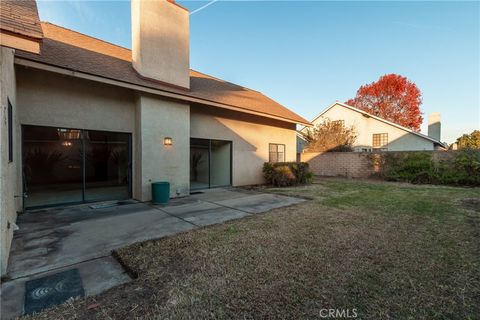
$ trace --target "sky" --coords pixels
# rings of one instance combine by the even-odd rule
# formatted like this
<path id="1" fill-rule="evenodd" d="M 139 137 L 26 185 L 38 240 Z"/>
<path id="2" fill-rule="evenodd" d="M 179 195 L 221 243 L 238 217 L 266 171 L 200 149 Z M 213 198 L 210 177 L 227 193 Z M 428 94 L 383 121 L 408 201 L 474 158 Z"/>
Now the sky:
<path id="1" fill-rule="evenodd" d="M 426 134 L 428 114 L 439 111 L 442 116 L 442 140 L 450 143 L 463 134 L 480 128 L 480 2 L 414 1 L 395 2 L 391 1 L 354 2 L 336 1 L 176 1 L 190 10 L 190 62 L 191 68 L 240 85 L 260 91 L 309 120 L 337 100 L 343 102 L 353 97 L 360 86 L 375 81 L 384 74 L 395 73 L 405 76 L 418 85 L 423 95 L 422 111 L 424 116 L 422 132 Z M 131 49 L 130 18 L 130 4 L 129 0 L 103 1 L 55 1 L 38 0 L 39 18 Z"/>

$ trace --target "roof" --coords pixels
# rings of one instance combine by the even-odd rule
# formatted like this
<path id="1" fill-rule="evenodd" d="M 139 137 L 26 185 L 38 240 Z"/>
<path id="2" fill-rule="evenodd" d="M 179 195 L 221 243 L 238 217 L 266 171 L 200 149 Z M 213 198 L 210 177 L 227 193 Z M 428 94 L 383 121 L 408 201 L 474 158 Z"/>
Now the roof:
<path id="1" fill-rule="evenodd" d="M 385 123 L 400 129 L 418 136 L 425 139 L 430 140 L 430 141 L 443 147 L 445 145 L 441 142 L 433 138 L 415 131 L 379 117 L 366 112 L 362 110 L 343 103 L 337 101 L 328 107 L 324 110 L 312 120 L 312 123 L 322 116 L 325 113 L 332 108 L 337 105 L 344 107 L 353 111 L 358 112 L 364 115 Z"/>
<path id="2" fill-rule="evenodd" d="M 190 70 L 190 91 L 140 76 L 134 69 L 131 62 L 131 50 L 77 32 L 49 23 L 41 22 L 44 36 L 41 46 L 41 53 L 38 55 L 17 51 L 17 57 L 75 71 L 89 74 L 167 92 L 200 99 L 206 104 L 210 102 L 236 107 L 246 112 L 260 113 L 269 116 L 277 117 L 292 122 L 308 125 L 311 125 L 307 120 L 259 92 L 192 70 Z"/>
<path id="3" fill-rule="evenodd" d="M 306 142 L 307 142 L 307 138 L 306 138 L 304 133 L 298 130 L 296 130 L 296 136 L 301 139 L 305 141 Z"/>
<path id="4" fill-rule="evenodd" d="M 0 0 L 0 29 L 31 38 L 37 39 L 41 39 L 43 35 L 40 23 L 36 4 L 35 0 Z"/>

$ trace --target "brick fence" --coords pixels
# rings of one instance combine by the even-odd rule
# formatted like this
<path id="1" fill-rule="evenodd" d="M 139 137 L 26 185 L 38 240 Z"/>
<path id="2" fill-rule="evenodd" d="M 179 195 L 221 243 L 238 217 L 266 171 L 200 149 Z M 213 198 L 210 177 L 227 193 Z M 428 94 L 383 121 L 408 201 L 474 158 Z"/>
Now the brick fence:
<path id="1" fill-rule="evenodd" d="M 373 167 L 371 160 L 372 153 L 360 152 L 332 152 L 310 153 L 301 153 L 301 162 L 309 162 L 310 169 L 314 174 L 322 176 L 340 176 L 354 178 L 366 178 L 371 177 L 374 173 L 378 172 L 378 168 Z M 432 159 L 435 161 L 451 158 L 456 151 L 421 151 L 433 153 Z M 401 154 L 419 152 L 419 151 L 404 151 L 402 152 L 387 152 L 391 154 L 392 153 Z"/>

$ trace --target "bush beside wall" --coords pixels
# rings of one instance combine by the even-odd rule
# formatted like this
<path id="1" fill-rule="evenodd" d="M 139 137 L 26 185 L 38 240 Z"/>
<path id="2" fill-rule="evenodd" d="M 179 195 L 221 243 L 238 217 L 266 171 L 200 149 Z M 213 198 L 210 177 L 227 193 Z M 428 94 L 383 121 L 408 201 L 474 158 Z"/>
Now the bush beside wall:
<path id="1" fill-rule="evenodd" d="M 373 154 L 370 156 L 371 164 L 375 169 L 377 175 L 382 178 L 393 181 L 400 181 L 414 183 L 457 185 L 480 186 L 480 150 L 467 149 L 453 153 L 450 157 L 445 157 L 437 158 L 433 152 L 387 153 Z"/>
<path id="2" fill-rule="evenodd" d="M 296 185 L 301 184 L 311 183 L 313 177 L 313 173 L 309 171 L 309 167 L 308 163 L 302 162 L 282 162 L 278 163 L 264 163 L 263 170 L 264 177 L 267 183 L 276 186 L 283 187 Z"/>

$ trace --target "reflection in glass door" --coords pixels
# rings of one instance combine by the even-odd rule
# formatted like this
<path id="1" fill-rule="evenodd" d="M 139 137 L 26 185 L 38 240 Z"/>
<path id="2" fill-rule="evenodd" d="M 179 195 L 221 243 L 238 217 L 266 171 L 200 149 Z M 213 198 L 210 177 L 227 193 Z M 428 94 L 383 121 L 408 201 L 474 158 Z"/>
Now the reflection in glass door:
<path id="1" fill-rule="evenodd" d="M 232 141 L 215 140 L 191 138 L 190 141 L 190 189 L 198 189 L 225 186 L 231 185 L 231 169 Z"/>
<path id="2" fill-rule="evenodd" d="M 23 171 L 25 202 L 26 208 L 104 200 L 113 200 L 126 199 L 130 197 L 130 134 L 99 131 L 33 126 L 22 126 L 23 150 Z"/>
<path id="3" fill-rule="evenodd" d="M 209 140 L 201 139 L 191 139 L 190 146 L 190 188 L 195 189 L 208 188 L 210 183 L 209 170 L 210 157 L 209 154 Z"/>
<path id="4" fill-rule="evenodd" d="M 95 201 L 113 199 L 127 199 L 129 195 L 128 181 L 129 175 L 129 134 L 100 131 L 86 131 L 85 142 L 85 201 Z"/>
<path id="5" fill-rule="evenodd" d="M 46 127 L 28 126 L 23 126 L 23 176 L 25 184 L 25 192 L 27 195 L 25 202 L 25 207 L 52 205 L 50 204 L 62 203 L 81 202 L 83 198 L 82 145 L 81 130 L 76 130 Z"/>

